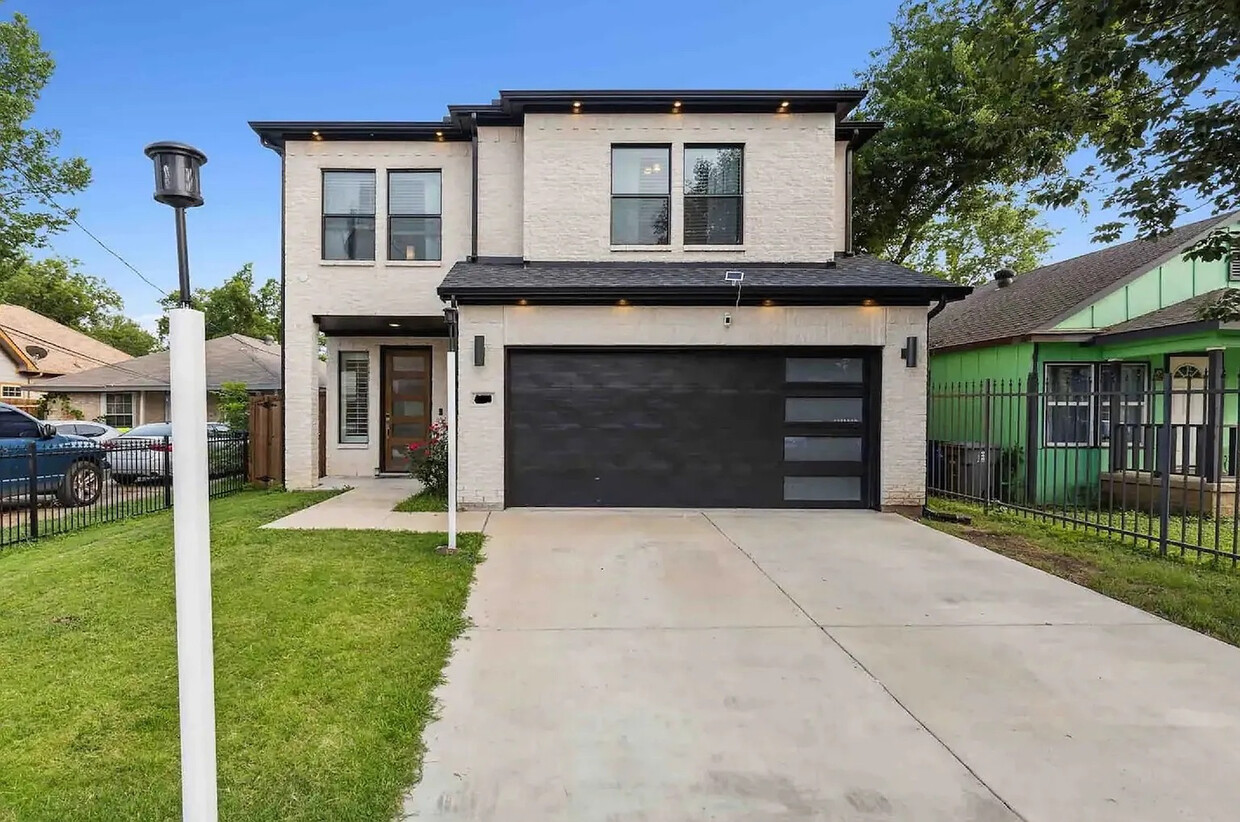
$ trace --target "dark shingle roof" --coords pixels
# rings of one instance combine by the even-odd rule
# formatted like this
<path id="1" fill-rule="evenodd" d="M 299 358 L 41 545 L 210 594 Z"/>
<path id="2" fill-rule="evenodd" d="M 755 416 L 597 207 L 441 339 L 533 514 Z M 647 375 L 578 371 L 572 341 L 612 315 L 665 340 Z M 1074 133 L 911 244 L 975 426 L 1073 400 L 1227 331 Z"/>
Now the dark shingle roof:
<path id="1" fill-rule="evenodd" d="M 683 301 L 736 298 L 737 286 L 724 280 L 725 271 L 744 271 L 742 298 L 787 297 L 805 300 L 859 297 L 905 297 L 928 301 L 942 296 L 959 300 L 969 289 L 869 256 L 839 257 L 834 263 L 811 265 L 788 264 L 621 262 L 561 262 L 501 264 L 460 262 L 455 264 L 437 290 L 440 296 L 465 301 L 543 297 L 561 299 L 678 299 Z"/>
<path id="2" fill-rule="evenodd" d="M 978 287 L 968 299 L 949 306 L 930 322 L 929 343 L 931 348 L 957 347 L 1011 338 L 1047 329 L 1065 315 L 1098 297 L 1130 276 L 1142 273 L 1183 250 L 1205 233 L 1240 216 L 1237 211 L 1182 226 L 1155 240 L 1135 240 L 1048 265 L 1016 277 L 1008 287 L 1000 289 L 993 281 Z"/>
<path id="3" fill-rule="evenodd" d="M 1199 322 L 1198 311 L 1229 290 L 1224 287 L 1185 300 L 1160 309 L 1108 327 L 1099 332 L 1099 336 L 1127 333 Z"/>
<path id="4" fill-rule="evenodd" d="M 252 391 L 280 390 L 281 346 L 238 334 L 207 340 L 205 348 L 207 385 L 209 390 L 218 390 L 223 382 L 242 382 Z M 58 392 L 111 390 L 120 388 L 159 390 L 168 388 L 170 376 L 169 352 L 163 351 L 128 360 L 115 366 L 101 366 L 39 383 L 39 389 Z"/>

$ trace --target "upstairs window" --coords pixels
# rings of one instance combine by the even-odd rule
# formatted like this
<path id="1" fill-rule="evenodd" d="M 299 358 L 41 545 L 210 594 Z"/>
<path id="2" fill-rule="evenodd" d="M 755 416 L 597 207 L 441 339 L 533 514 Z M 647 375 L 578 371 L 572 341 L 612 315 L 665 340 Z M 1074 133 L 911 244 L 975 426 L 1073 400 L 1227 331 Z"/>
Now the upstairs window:
<path id="1" fill-rule="evenodd" d="M 351 170 L 347 171 L 323 171 L 322 260 L 375 260 L 375 209 L 376 203 L 375 172 L 371 170 Z"/>
<path id="2" fill-rule="evenodd" d="M 618 145 L 612 147 L 611 240 L 612 245 L 667 245 L 670 241 L 670 146 L 644 146 Z"/>
<path id="3" fill-rule="evenodd" d="M 738 145 L 718 146 L 686 146 L 684 156 L 684 244 L 689 245 L 740 245 L 743 240 L 743 147 Z"/>
<path id="4" fill-rule="evenodd" d="M 1240 241 L 1233 244 L 1228 256 L 1228 278 L 1232 281 L 1240 281 Z"/>
<path id="5" fill-rule="evenodd" d="M 388 224 L 389 246 L 388 259 L 402 261 L 428 260 L 437 261 L 442 259 L 441 237 L 442 231 L 441 172 L 437 170 L 425 171 L 391 171 L 388 175 Z"/>

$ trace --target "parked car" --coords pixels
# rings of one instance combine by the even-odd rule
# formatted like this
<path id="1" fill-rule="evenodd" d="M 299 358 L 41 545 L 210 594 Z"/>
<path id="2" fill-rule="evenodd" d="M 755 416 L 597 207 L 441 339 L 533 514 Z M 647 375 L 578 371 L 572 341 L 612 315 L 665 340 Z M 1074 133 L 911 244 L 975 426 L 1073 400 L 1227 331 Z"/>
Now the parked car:
<path id="1" fill-rule="evenodd" d="M 68 420 L 69 421 L 51 421 L 47 423 L 54 427 L 58 433 L 84 437 L 99 442 L 106 442 L 120 436 L 122 432 L 115 428 L 100 422 Z"/>
<path id="2" fill-rule="evenodd" d="M 105 450 L 90 439 L 58 432 L 53 426 L 43 423 L 21 410 L 8 404 L 0 403 L 0 495 L 7 499 L 29 497 L 31 482 L 30 448 L 34 446 L 35 495 L 55 495 L 62 504 L 68 506 L 92 505 L 100 496 L 104 474 L 109 464 Z"/>
<path id="3" fill-rule="evenodd" d="M 130 484 L 143 480 L 167 480 L 171 478 L 173 440 L 171 422 L 156 422 L 136 427 L 105 444 L 112 467 L 112 479 L 121 484 Z M 244 469 L 246 438 L 232 433 L 227 426 L 219 423 L 208 423 L 208 452 L 209 476 L 216 477 L 239 473 Z"/>

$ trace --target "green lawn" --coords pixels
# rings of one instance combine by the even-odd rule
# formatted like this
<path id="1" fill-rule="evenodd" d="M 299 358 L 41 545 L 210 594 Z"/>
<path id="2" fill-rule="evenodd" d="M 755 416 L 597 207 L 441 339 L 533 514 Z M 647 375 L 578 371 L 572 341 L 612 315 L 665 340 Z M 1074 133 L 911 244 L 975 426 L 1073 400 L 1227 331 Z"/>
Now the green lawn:
<path id="1" fill-rule="evenodd" d="M 435 495 L 427 491 L 422 491 L 398 503 L 393 510 L 399 512 L 447 512 L 447 497 Z"/>
<path id="2" fill-rule="evenodd" d="M 215 657 L 220 819 L 231 820 L 389 820 L 421 765 L 421 734 L 433 711 L 432 693 L 454 638 L 465 626 L 463 612 L 482 536 L 462 535 L 462 552 L 452 557 L 434 553 L 444 535 L 362 531 L 259 531 L 257 526 L 325 498 L 322 493 L 247 492 L 212 502 Z M 0 551 L 0 820 L 174 820 L 180 818 L 177 692 L 170 513 L 162 513 Z"/>
<path id="3" fill-rule="evenodd" d="M 934 510 L 962 513 L 973 518 L 970 526 L 925 520 L 925 524 L 960 537 L 1095 590 L 1169 620 L 1236 645 L 1240 645 L 1240 575 L 1233 571 L 1230 558 L 1211 563 L 1173 554 L 1162 558 L 1150 549 L 1087 532 L 997 511 L 984 515 L 980 506 L 934 501 Z"/>

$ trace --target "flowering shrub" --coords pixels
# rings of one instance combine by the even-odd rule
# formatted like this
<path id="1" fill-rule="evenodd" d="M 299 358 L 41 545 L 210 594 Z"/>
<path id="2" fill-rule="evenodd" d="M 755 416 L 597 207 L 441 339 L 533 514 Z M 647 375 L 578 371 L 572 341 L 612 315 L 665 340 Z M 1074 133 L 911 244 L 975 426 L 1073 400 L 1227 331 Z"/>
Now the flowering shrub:
<path id="1" fill-rule="evenodd" d="M 447 422 L 441 418 L 430 425 L 427 441 L 411 443 L 407 448 L 412 462 L 411 474 L 422 483 L 426 491 L 437 496 L 446 496 L 448 481 Z"/>

